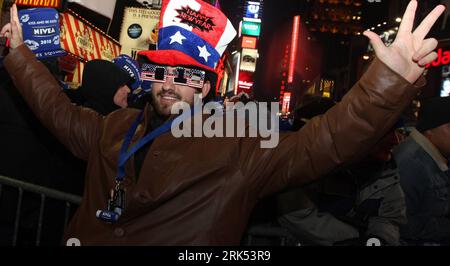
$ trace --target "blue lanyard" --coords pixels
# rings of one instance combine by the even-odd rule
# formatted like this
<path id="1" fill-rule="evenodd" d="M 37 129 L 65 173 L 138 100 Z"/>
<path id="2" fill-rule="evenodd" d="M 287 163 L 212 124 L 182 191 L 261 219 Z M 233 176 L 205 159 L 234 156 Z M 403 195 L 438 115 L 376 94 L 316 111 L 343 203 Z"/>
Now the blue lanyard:
<path id="1" fill-rule="evenodd" d="M 144 111 L 142 111 L 138 116 L 127 133 L 124 141 L 120 150 L 117 174 L 115 187 L 111 190 L 111 194 L 107 204 L 107 209 L 99 209 L 96 213 L 96 217 L 101 220 L 110 223 L 114 223 L 118 221 L 125 207 L 125 191 L 122 187 L 121 184 L 125 176 L 125 165 L 129 158 L 141 148 L 145 145 L 159 136 L 169 131 L 171 128 L 175 120 L 170 120 L 151 132 L 143 138 L 139 140 L 137 144 L 127 151 L 131 143 L 133 137 L 143 117 Z M 183 118 L 184 114 L 180 117 Z"/>
<path id="2" fill-rule="evenodd" d="M 142 119 L 144 112 L 142 110 L 136 119 L 129 130 L 126 135 L 120 151 L 118 165 L 116 181 L 118 183 L 122 182 L 125 176 L 125 166 L 127 162 L 130 158 L 134 154 L 141 148 L 156 138 L 166 133 L 171 130 L 172 126 L 175 124 L 177 125 L 181 123 L 190 116 L 193 116 L 201 110 L 196 110 L 192 107 L 191 112 L 186 112 L 177 117 L 171 119 L 148 134 L 143 138 L 138 141 L 127 153 L 127 151 L 131 143 L 131 141 Z"/>
<path id="3" fill-rule="evenodd" d="M 119 158 L 116 181 L 115 187 L 111 190 L 111 194 L 107 204 L 107 209 L 99 209 L 96 213 L 96 217 L 101 220 L 110 223 L 114 223 L 118 221 L 125 207 L 125 191 L 122 187 L 121 184 L 125 176 L 125 164 L 138 150 L 159 136 L 169 131 L 173 124 L 181 123 L 187 116 L 193 114 L 191 113 L 183 114 L 177 118 L 171 119 L 145 136 L 145 137 L 141 139 L 128 151 L 130 145 L 133 137 L 143 117 L 144 111 L 141 111 L 129 130 L 126 135 L 120 151 Z"/>
<path id="4" fill-rule="evenodd" d="M 143 117 L 144 111 L 142 111 L 138 116 L 126 135 L 120 151 L 119 158 L 117 173 L 116 182 L 122 182 L 125 176 L 125 166 L 130 157 L 145 145 L 159 136 L 167 132 L 171 129 L 173 123 L 173 119 L 166 122 L 162 125 L 151 132 L 141 139 L 127 152 L 128 149 L 131 143 L 132 138 L 134 135 Z"/>
<path id="5" fill-rule="evenodd" d="M 166 133 L 171 130 L 173 124 L 179 124 L 183 122 L 188 116 L 194 116 L 194 109 L 192 109 L 191 112 L 187 112 L 177 117 L 166 122 L 151 132 L 141 139 L 128 151 L 132 139 L 143 117 L 144 111 L 141 112 L 136 119 L 129 130 L 126 135 L 120 151 L 118 165 L 116 181 L 120 183 L 122 182 L 125 176 L 125 166 L 128 160 L 141 148 L 156 138 Z"/>

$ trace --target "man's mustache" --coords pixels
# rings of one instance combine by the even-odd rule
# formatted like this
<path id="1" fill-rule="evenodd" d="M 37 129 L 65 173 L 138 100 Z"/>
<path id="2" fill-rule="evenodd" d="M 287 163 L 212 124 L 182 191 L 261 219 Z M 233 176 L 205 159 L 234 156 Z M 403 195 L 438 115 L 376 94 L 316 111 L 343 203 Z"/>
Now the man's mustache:
<path id="1" fill-rule="evenodd" d="M 181 100 L 181 96 L 177 94 L 174 90 L 170 89 L 164 89 L 164 88 L 156 95 L 161 96 L 168 96 L 176 98 Z"/>

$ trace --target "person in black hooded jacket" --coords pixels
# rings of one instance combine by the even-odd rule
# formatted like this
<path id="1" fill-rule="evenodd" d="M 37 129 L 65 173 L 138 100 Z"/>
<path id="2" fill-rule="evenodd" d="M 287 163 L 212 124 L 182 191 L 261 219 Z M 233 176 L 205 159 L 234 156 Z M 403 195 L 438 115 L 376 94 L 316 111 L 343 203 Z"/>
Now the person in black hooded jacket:
<path id="1" fill-rule="evenodd" d="M 4 176 L 29 183 L 50 188 L 69 193 L 79 195 L 83 195 L 84 179 L 84 174 L 86 170 L 86 163 L 72 155 L 39 121 L 27 105 L 16 89 L 10 77 L 5 68 L 0 67 L 0 147 L 2 151 L 0 155 L 0 176 Z M 19 229 L 16 244 L 22 246 L 35 245 L 40 203 L 39 195 L 25 192 L 22 201 Z M 0 246 L 11 245 L 13 241 L 13 237 L 18 199 L 18 190 L 8 186 L 4 186 L 0 194 Z M 58 245 L 63 230 L 65 209 L 63 202 L 59 202 L 49 199 L 45 204 L 44 221 L 42 229 L 41 245 Z M 58 58 L 48 58 L 41 60 L 55 77 L 59 78 Z"/>
<path id="2" fill-rule="evenodd" d="M 131 91 L 129 84 L 133 82 L 133 79 L 124 71 L 113 63 L 105 60 L 93 60 L 86 63 L 83 73 L 82 86 L 75 90 L 67 90 L 65 91 L 73 103 L 90 108 L 105 116 L 118 109 L 128 107 L 127 97 Z"/>

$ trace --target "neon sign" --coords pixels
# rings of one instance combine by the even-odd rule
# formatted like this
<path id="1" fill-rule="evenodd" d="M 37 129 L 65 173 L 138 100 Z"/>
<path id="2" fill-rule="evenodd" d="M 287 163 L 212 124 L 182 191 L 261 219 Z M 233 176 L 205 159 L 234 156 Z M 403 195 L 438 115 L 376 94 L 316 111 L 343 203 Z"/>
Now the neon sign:
<path id="1" fill-rule="evenodd" d="M 437 50 L 438 58 L 434 61 L 426 66 L 426 68 L 434 67 L 438 67 L 438 66 L 450 64 L 450 51 L 443 51 L 443 49 L 441 48 Z"/>
<path id="2" fill-rule="evenodd" d="M 291 43 L 291 47 L 289 63 L 288 83 L 292 84 L 294 79 L 294 74 L 296 61 L 297 57 L 298 47 L 298 41 L 300 25 L 300 16 L 295 16 L 294 18 L 292 36 Z"/>

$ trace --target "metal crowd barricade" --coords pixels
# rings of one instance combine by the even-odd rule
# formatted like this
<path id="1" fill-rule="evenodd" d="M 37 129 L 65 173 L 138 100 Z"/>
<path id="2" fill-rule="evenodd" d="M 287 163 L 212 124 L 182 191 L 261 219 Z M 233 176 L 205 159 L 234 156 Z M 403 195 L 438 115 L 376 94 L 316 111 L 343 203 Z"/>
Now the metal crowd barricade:
<path id="1" fill-rule="evenodd" d="M 244 241 L 241 243 L 245 246 L 297 246 L 301 245 L 299 241 L 293 236 L 289 233 L 287 229 L 278 226 L 268 225 L 261 224 L 252 226 L 248 229 L 244 237 Z"/>
<path id="2" fill-rule="evenodd" d="M 18 190 L 18 196 L 14 224 L 14 229 L 12 241 L 12 246 L 17 246 L 19 231 L 24 192 L 29 192 L 33 194 L 40 195 L 40 204 L 37 225 L 37 229 L 35 245 L 39 246 L 41 242 L 43 221 L 44 217 L 44 210 L 46 205 L 46 201 L 49 199 L 65 202 L 64 228 L 68 223 L 71 207 L 80 205 L 81 201 L 81 197 L 67 193 L 41 186 L 2 176 L 0 176 L 0 200 L 2 200 L 3 187 L 10 187 Z M 284 246 L 289 245 L 299 245 L 286 229 L 280 227 L 265 225 L 256 225 L 249 228 L 244 237 L 242 244 L 246 246 L 271 245 L 279 245 Z M 257 239 L 263 239 L 262 243 Z"/>
<path id="3" fill-rule="evenodd" d="M 40 246 L 45 205 L 47 199 L 52 199 L 60 201 L 65 202 L 65 207 L 64 228 L 67 224 L 69 219 L 70 211 L 72 205 L 80 205 L 81 201 L 81 197 L 56 190 L 44 187 L 21 181 L 11 178 L 0 176 L 0 199 L 1 201 L 2 191 L 4 186 L 15 188 L 17 189 L 19 194 L 18 196 L 17 205 L 14 224 L 14 230 L 12 242 L 12 246 L 16 246 L 18 238 L 20 222 L 20 217 L 24 192 L 24 191 L 33 193 L 34 194 L 40 195 L 40 203 L 39 216 L 37 224 L 36 246 Z"/>

